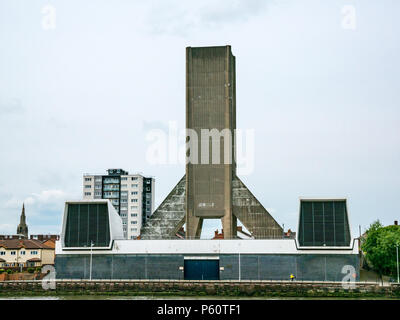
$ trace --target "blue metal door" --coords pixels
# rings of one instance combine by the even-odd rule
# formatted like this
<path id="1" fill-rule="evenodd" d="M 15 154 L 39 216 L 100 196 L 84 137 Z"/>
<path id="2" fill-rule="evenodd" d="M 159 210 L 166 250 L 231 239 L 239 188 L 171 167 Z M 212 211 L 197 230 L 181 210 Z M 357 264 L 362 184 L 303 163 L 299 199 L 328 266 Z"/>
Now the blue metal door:
<path id="1" fill-rule="evenodd" d="M 184 280 L 219 280 L 219 260 L 184 260 Z"/>

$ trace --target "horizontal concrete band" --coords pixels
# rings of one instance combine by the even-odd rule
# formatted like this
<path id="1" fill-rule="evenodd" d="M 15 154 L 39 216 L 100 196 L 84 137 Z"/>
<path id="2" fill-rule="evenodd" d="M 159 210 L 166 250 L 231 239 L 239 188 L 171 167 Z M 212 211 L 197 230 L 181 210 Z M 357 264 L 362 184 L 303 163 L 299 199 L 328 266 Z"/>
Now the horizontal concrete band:
<path id="1" fill-rule="evenodd" d="M 299 247 L 296 239 L 265 239 L 255 240 L 250 240 L 138 240 L 134 241 L 130 240 L 115 240 L 111 250 L 97 249 L 93 248 L 92 253 L 90 248 L 63 248 L 60 241 L 56 241 L 56 255 L 67 254 L 158 254 L 185 254 L 189 255 L 194 254 L 268 254 L 358 254 L 358 242 L 353 239 L 350 247 L 333 247 L 303 248 Z"/>

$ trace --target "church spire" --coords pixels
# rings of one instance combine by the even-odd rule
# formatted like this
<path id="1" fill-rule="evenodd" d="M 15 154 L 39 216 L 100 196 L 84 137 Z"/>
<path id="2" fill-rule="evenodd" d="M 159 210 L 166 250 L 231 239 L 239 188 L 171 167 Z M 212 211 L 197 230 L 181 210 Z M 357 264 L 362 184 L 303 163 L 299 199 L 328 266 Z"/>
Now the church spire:
<path id="1" fill-rule="evenodd" d="M 25 208 L 23 202 L 23 205 L 22 212 L 20 218 L 20 223 L 17 228 L 17 234 L 20 234 L 25 236 L 25 238 L 28 238 L 28 227 L 26 223 Z"/>
<path id="2" fill-rule="evenodd" d="M 24 204 L 23 202 L 22 214 L 21 212 L 20 222 L 22 223 L 26 223 L 25 209 Z"/>

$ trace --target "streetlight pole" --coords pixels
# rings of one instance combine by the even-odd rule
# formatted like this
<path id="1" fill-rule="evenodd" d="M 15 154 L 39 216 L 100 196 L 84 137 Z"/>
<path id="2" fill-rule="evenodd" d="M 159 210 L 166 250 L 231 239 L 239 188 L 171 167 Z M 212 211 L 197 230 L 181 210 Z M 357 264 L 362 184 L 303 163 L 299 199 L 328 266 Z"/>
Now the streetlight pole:
<path id="1" fill-rule="evenodd" d="M 399 274 L 399 254 L 398 250 L 399 248 L 399 244 L 397 244 L 396 247 L 397 264 L 397 283 L 400 283 Z"/>
<path id="2" fill-rule="evenodd" d="M 238 265 L 239 269 L 239 281 L 241 281 L 241 256 L 239 251 L 239 267 Z"/>
<path id="3" fill-rule="evenodd" d="M 93 246 L 93 241 L 91 241 L 91 248 L 90 263 L 90 280 L 92 280 L 92 256 L 93 248 L 92 250 Z"/>

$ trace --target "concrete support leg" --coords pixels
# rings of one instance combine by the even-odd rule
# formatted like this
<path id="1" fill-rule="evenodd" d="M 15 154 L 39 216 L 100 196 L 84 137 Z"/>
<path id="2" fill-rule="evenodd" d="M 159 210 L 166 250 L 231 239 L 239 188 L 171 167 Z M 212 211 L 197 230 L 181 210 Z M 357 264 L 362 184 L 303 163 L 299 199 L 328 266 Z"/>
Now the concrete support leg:
<path id="1" fill-rule="evenodd" d="M 191 216 L 189 211 L 187 215 L 186 226 L 186 239 L 199 239 L 201 235 L 203 220 L 202 218 L 196 217 L 192 215 Z"/>
<path id="2" fill-rule="evenodd" d="M 233 239 L 237 237 L 237 219 L 234 215 L 230 214 L 226 214 L 222 219 L 221 217 L 221 221 L 224 233 L 224 239 Z"/>

